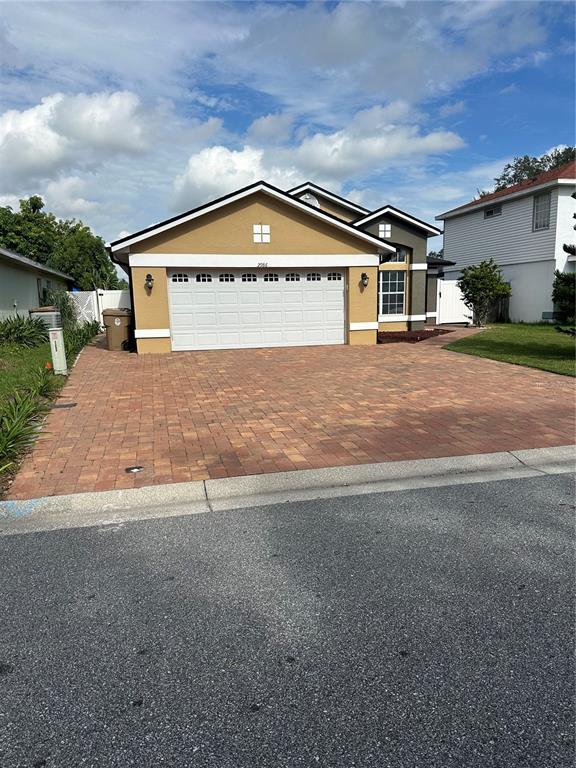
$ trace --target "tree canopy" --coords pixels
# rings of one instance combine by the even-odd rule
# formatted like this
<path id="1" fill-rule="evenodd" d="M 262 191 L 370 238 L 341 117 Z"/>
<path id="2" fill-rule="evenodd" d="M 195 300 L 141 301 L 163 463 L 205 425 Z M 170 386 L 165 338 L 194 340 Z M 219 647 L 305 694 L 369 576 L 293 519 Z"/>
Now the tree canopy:
<path id="1" fill-rule="evenodd" d="M 93 233 L 83 222 L 74 219 L 68 220 L 57 219 L 53 214 L 44 211 L 44 201 L 37 195 L 19 201 L 19 211 L 14 211 L 10 206 L 0 207 L 0 246 L 45 265 L 66 273 L 73 277 L 80 290 L 93 290 L 97 288 L 116 289 L 126 286 L 126 282 L 118 277 L 101 238 Z"/>
<path id="2" fill-rule="evenodd" d="M 505 165 L 501 174 L 494 179 L 495 185 L 494 191 L 499 191 L 511 186 L 528 180 L 571 161 L 576 159 L 576 147 L 564 147 L 566 148 L 553 150 L 549 153 L 538 156 L 531 156 L 527 155 L 515 157 L 513 161 Z M 479 197 L 483 197 L 491 192 L 479 190 Z"/>

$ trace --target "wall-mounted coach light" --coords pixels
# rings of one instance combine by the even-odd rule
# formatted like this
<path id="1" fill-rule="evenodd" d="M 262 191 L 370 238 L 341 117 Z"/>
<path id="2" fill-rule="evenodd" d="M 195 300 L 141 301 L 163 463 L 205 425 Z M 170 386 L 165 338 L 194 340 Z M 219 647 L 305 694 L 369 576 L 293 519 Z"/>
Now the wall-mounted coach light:
<path id="1" fill-rule="evenodd" d="M 361 283 L 363 287 L 367 287 L 369 283 L 369 277 L 367 273 L 363 272 L 361 275 Z"/>
<path id="2" fill-rule="evenodd" d="M 148 273 L 145 278 L 145 288 L 150 291 L 152 290 L 154 284 L 154 280 L 153 276 L 149 273 Z"/>

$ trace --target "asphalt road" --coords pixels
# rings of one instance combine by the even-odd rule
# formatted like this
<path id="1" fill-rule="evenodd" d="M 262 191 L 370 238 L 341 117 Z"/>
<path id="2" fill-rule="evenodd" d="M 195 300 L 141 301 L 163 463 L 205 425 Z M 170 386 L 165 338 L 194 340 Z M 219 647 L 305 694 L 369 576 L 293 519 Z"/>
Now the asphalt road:
<path id="1" fill-rule="evenodd" d="M 573 765 L 573 486 L 568 475 L 326 500 L 110 526 L 12 536 L 0 539 L 0 761 L 2 768 L 51 766 L 270 768 L 286 766 L 472 768 L 561 768 Z"/>

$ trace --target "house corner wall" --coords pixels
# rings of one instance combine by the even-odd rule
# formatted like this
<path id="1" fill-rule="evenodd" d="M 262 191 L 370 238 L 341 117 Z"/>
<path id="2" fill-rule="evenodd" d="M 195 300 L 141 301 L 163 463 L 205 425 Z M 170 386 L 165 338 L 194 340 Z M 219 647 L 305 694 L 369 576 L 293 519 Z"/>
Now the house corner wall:
<path id="1" fill-rule="evenodd" d="M 348 271 L 347 302 L 348 344 L 353 345 L 368 345 L 377 343 L 377 328 L 378 324 L 377 307 L 378 266 L 372 267 L 351 267 Z M 368 286 L 364 287 L 361 281 L 362 273 L 366 273 L 369 279 Z M 371 328 L 366 328 L 365 325 L 371 325 Z M 363 325 L 355 329 L 355 325 Z"/>
<path id="2" fill-rule="evenodd" d="M 154 268 L 140 267 L 132 267 L 131 272 L 133 299 L 134 324 L 136 335 L 138 331 L 163 332 L 169 334 L 170 325 L 166 268 L 160 267 Z M 142 354 L 171 352 L 171 343 L 169 335 L 165 337 L 137 338 L 136 342 L 138 353 Z M 145 288 L 145 280 L 148 273 L 154 278 L 154 284 L 151 290 Z"/>

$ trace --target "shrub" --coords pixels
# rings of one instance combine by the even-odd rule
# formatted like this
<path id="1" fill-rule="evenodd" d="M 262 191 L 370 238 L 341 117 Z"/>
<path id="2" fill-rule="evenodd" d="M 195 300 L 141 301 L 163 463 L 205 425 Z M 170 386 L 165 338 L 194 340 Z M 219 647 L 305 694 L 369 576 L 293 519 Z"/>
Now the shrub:
<path id="1" fill-rule="evenodd" d="M 77 314 L 76 305 L 73 300 L 67 292 L 63 290 L 47 291 L 45 299 L 46 306 L 56 306 L 60 312 L 63 329 L 75 327 L 78 321 Z"/>
<path id="2" fill-rule="evenodd" d="M 567 273 L 556 270 L 553 284 L 552 299 L 560 314 L 560 321 L 567 323 L 574 323 L 576 319 L 576 273 Z"/>
<path id="3" fill-rule="evenodd" d="M 0 412 L 0 464 L 3 470 L 11 466 L 21 453 L 30 448 L 36 437 L 39 427 L 39 422 L 47 409 L 47 404 L 43 401 L 33 392 L 16 393 L 9 399 Z"/>
<path id="4" fill-rule="evenodd" d="M 30 348 L 39 346 L 48 340 L 48 332 L 46 326 L 43 321 L 37 318 L 31 318 L 15 315 L 0 322 L 0 344 L 11 344 L 26 348 Z"/>
<path id="5" fill-rule="evenodd" d="M 511 295 L 511 288 L 503 279 L 499 268 L 492 258 L 475 265 L 463 268 L 461 276 L 457 284 L 462 293 L 465 305 L 472 311 L 474 324 L 478 326 L 485 325 L 489 314 L 497 301 Z"/>
<path id="6" fill-rule="evenodd" d="M 64 337 L 65 351 L 68 365 L 72 365 L 76 357 L 83 347 L 91 341 L 100 331 L 100 326 L 98 321 L 93 321 L 79 325 L 73 328 L 64 331 Z"/>

